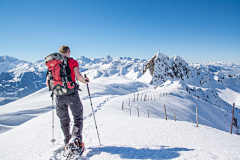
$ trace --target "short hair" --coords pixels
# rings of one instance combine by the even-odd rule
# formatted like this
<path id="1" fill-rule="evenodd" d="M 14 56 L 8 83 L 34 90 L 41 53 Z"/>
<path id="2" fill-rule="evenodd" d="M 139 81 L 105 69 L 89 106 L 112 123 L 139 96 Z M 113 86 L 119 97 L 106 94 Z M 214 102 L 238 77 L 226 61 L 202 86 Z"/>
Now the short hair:
<path id="1" fill-rule="evenodd" d="M 70 51 L 70 48 L 66 45 L 64 45 L 60 47 L 59 50 L 60 53 L 65 54 L 69 51 Z"/>

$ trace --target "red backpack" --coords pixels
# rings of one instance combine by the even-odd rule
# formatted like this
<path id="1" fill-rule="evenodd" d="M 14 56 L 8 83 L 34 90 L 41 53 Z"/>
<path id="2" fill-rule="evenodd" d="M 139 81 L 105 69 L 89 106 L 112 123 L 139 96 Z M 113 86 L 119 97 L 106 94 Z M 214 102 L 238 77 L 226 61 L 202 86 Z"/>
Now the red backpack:
<path id="1" fill-rule="evenodd" d="M 48 68 L 47 75 L 49 79 L 48 78 L 49 90 L 50 90 L 54 93 L 51 94 L 60 95 L 67 95 L 73 93 L 77 88 L 77 86 L 75 82 L 73 82 L 71 75 L 71 70 L 68 64 L 68 59 L 71 59 L 69 58 L 64 56 L 59 53 L 55 52 L 50 54 L 45 57 L 45 63 Z"/>

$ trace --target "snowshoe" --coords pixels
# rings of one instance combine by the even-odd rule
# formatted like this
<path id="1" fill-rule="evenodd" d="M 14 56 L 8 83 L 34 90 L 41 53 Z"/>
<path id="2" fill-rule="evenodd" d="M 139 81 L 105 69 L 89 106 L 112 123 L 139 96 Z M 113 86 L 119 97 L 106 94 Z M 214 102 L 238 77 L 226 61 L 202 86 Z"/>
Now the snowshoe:
<path id="1" fill-rule="evenodd" d="M 85 149 L 85 146 L 83 142 L 81 143 L 78 138 L 73 138 L 75 139 L 71 139 L 68 144 L 64 147 L 64 155 L 66 158 L 66 160 L 78 160 L 82 157 L 81 156 Z"/>

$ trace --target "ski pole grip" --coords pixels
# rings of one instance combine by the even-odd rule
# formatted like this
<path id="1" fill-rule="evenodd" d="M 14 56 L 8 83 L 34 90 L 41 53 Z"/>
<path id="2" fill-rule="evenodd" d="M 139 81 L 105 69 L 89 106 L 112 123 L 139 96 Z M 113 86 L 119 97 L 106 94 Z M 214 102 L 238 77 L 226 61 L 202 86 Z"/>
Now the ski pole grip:
<path id="1" fill-rule="evenodd" d="M 84 78 L 86 78 L 86 74 L 84 74 Z M 84 80 L 88 82 L 90 81 L 86 80 Z"/>

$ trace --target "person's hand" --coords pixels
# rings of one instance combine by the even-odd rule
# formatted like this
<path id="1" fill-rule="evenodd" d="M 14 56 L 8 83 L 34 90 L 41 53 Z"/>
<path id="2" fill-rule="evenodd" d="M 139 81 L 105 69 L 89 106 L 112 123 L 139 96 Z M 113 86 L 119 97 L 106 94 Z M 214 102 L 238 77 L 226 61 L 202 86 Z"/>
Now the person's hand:
<path id="1" fill-rule="evenodd" d="M 88 79 L 86 76 L 85 81 L 89 83 L 90 82 L 89 77 Z"/>

